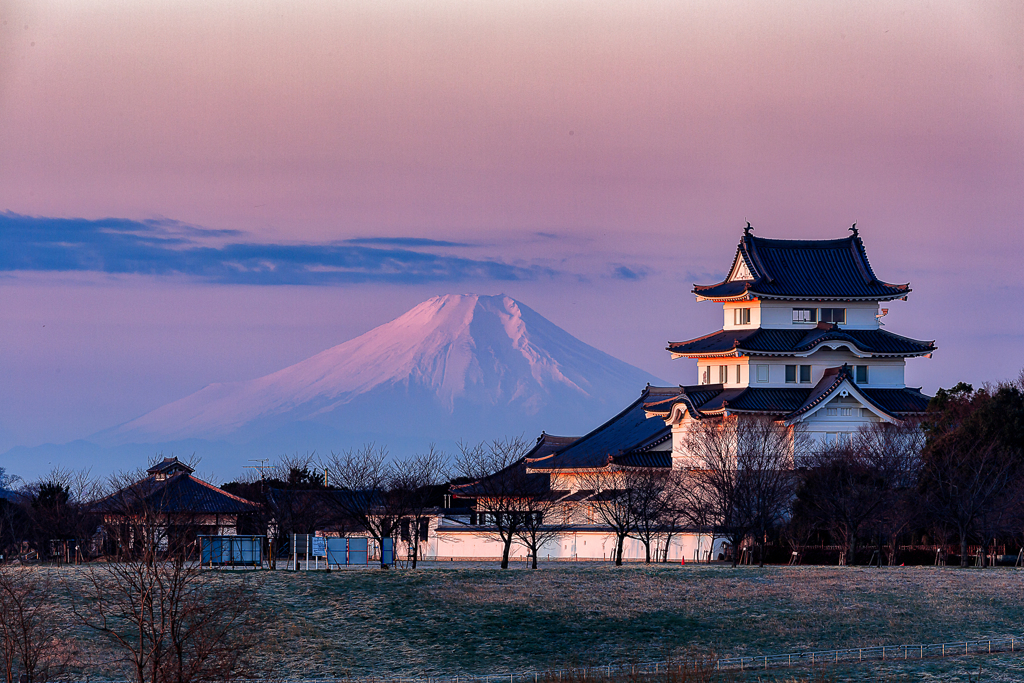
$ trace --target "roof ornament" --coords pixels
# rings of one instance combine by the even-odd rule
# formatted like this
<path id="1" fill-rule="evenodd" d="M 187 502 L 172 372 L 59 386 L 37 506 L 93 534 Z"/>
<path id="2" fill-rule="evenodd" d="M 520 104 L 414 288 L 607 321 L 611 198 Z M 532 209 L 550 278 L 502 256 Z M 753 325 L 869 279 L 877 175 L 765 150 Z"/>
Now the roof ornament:
<path id="1" fill-rule="evenodd" d="M 856 222 L 855 221 L 849 229 L 852 233 L 854 237 L 858 237 L 859 233 Z"/>
<path id="2" fill-rule="evenodd" d="M 744 229 L 744 235 L 749 235 L 753 228 L 751 224 L 748 220 L 746 223 L 746 227 Z"/>

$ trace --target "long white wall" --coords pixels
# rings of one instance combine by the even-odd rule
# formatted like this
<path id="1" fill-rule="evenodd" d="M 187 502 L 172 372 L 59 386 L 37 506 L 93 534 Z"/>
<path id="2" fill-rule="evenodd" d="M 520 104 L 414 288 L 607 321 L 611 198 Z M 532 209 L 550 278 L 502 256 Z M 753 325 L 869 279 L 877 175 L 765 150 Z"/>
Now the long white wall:
<path id="1" fill-rule="evenodd" d="M 427 557 L 440 560 L 501 559 L 503 546 L 495 535 L 478 528 L 467 527 L 454 529 L 442 526 L 434 530 L 422 552 Z M 599 530 L 583 530 L 567 532 L 543 546 L 539 554 L 540 561 L 573 559 L 584 560 L 610 560 L 614 559 L 615 537 L 611 532 Z M 688 562 L 693 561 L 700 552 L 702 561 L 706 559 L 712 540 L 710 536 L 687 533 L 674 536 L 669 548 L 668 560 L 674 562 L 684 559 Z M 626 560 L 645 560 L 645 550 L 639 539 L 627 538 L 624 543 L 623 554 Z M 510 557 L 520 560 L 527 560 L 528 550 L 520 544 L 513 543 Z M 715 559 L 722 550 L 724 541 L 717 538 L 711 559 Z M 661 539 L 657 544 L 658 551 L 663 553 L 665 540 Z"/>

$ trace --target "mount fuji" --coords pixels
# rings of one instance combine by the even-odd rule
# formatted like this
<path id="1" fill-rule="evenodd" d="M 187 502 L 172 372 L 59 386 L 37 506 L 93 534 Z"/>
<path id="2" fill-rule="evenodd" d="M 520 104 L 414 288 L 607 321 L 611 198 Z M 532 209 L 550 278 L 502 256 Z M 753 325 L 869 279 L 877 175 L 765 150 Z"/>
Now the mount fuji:
<path id="1" fill-rule="evenodd" d="M 390 445 L 393 451 L 421 448 L 432 442 L 449 449 L 456 443 L 524 434 L 529 439 L 541 432 L 583 435 L 632 401 L 647 383 L 663 383 L 658 378 L 585 344 L 523 304 L 507 296 L 445 295 L 425 301 L 395 320 L 277 372 L 249 381 L 214 384 L 91 438 L 111 448 L 135 444 L 186 446 L 215 457 L 218 449 L 248 456 L 343 449 L 369 441 Z"/>

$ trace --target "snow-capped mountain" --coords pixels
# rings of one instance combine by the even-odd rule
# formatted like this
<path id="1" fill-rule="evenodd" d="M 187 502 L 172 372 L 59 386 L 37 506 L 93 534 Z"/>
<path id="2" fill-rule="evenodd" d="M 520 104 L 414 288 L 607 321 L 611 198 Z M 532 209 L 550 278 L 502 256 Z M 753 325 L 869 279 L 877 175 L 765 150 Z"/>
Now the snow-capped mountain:
<path id="1" fill-rule="evenodd" d="M 248 381 L 215 384 L 98 435 L 109 444 L 160 443 L 199 439 L 213 442 L 278 444 L 287 451 L 350 447 L 361 439 L 382 442 L 481 440 L 521 434 L 531 438 L 540 432 L 583 434 L 633 400 L 646 383 L 659 383 L 657 378 L 583 343 L 526 306 L 506 296 L 446 295 L 427 300 L 403 315 L 360 336 L 272 374 Z"/>

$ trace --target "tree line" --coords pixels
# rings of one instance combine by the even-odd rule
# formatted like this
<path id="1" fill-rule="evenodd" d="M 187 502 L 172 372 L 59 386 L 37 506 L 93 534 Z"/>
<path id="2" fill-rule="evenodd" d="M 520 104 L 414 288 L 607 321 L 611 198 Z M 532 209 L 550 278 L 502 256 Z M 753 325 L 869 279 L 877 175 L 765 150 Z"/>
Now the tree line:
<path id="1" fill-rule="evenodd" d="M 525 548 L 535 568 L 544 548 L 575 525 L 602 526 L 614 535 L 613 559 L 621 565 L 626 538 L 639 540 L 648 562 L 668 559 L 672 541 L 684 532 L 727 541 L 734 565 L 746 555 L 762 565 L 781 550 L 798 554 L 812 545 L 841 546 L 843 563 L 856 564 L 859 552 L 872 551 L 877 562 L 898 563 L 902 545 L 948 546 L 964 567 L 969 563 L 969 545 L 980 545 L 983 564 L 994 541 L 1019 546 L 1024 542 L 1024 380 L 975 389 L 966 383 L 938 391 L 926 414 L 897 423 L 877 422 L 830 443 L 811 440 L 801 422 L 789 426 L 763 415 L 696 419 L 685 433 L 673 468 L 613 466 L 576 472 L 572 483 L 528 470 L 524 459 L 533 445 L 520 437 L 464 446 L 451 458 L 434 449 L 407 459 L 391 458 L 385 448 L 369 445 L 323 457 L 291 457 L 222 488 L 258 504 L 258 511 L 241 519 L 239 532 L 264 535 L 272 541 L 271 562 L 294 534 L 311 534 L 327 528 L 367 534 L 381 546 L 386 538 L 405 541 L 414 567 L 437 509 L 453 505 L 446 497 L 455 492 L 481 532 L 502 545 L 501 567 L 507 567 L 513 545 Z M 115 476 L 103 487 L 82 472 L 56 470 L 38 482 L 24 486 L 0 472 L 0 490 L 18 492 L 0 498 L 0 553 L 9 558 L 32 551 L 42 560 L 86 560 L 105 551 L 92 540 L 103 521 L 92 503 L 113 490 L 129 490 L 141 474 Z"/>

